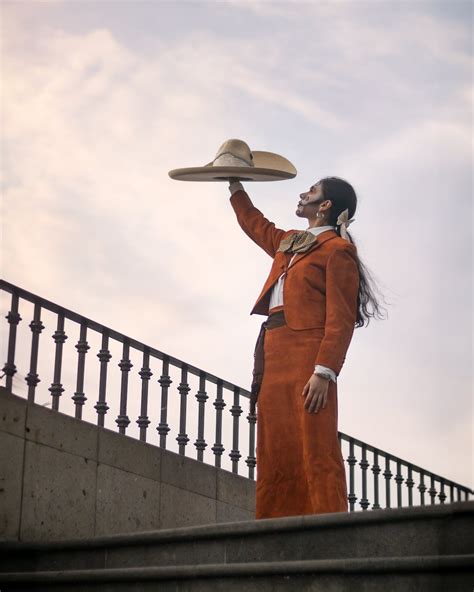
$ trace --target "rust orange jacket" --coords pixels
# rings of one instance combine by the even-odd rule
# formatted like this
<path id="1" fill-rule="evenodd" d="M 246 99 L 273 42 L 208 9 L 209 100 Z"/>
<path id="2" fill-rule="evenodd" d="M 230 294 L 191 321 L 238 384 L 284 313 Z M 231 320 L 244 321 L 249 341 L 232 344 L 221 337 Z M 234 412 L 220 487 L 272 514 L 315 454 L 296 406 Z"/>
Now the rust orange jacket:
<path id="1" fill-rule="evenodd" d="M 269 255 L 273 258 L 273 266 L 250 314 L 268 314 L 271 290 L 282 273 L 286 272 L 283 292 L 286 323 L 292 330 L 325 329 L 314 363 L 332 368 L 338 376 L 342 368 L 355 326 L 357 314 L 357 301 L 359 285 L 359 273 L 356 246 L 342 238 L 334 230 L 327 230 L 318 235 L 314 245 L 307 251 L 296 256 L 290 266 L 291 253 L 278 252 L 281 239 L 297 231 L 293 229 L 286 231 L 277 228 L 254 206 L 246 191 L 240 190 L 231 195 L 230 201 L 239 224 L 247 235 Z"/>

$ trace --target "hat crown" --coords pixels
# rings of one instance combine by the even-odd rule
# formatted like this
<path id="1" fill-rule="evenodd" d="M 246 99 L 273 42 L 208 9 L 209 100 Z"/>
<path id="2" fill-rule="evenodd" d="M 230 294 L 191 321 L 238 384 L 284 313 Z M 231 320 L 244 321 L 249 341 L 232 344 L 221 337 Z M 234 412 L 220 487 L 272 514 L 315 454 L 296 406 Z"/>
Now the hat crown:
<path id="1" fill-rule="evenodd" d="M 218 150 L 214 161 L 216 160 L 225 154 L 228 154 L 245 162 L 249 166 L 254 166 L 252 153 L 247 143 L 241 140 L 237 139 L 229 139 L 222 144 Z"/>

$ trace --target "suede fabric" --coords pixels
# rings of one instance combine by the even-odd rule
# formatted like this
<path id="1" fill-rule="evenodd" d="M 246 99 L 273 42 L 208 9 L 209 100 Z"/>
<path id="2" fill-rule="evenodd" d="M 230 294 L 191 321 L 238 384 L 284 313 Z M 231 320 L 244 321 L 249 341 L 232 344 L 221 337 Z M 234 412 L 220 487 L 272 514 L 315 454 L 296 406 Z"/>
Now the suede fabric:
<path id="1" fill-rule="evenodd" d="M 332 230 L 322 232 L 309 250 L 295 257 L 289 267 L 292 254 L 277 251 L 282 239 L 298 231 L 277 229 L 253 204 L 245 191 L 239 190 L 231 196 L 230 201 L 243 231 L 273 259 L 271 270 L 251 313 L 267 315 L 271 290 L 282 272 L 286 272 L 284 287 L 284 305 L 285 325 L 266 330 L 264 340 L 264 368 L 257 406 L 257 446 L 256 519 L 265 518 L 348 511 L 347 490 L 344 463 L 338 439 L 338 396 L 337 383 L 329 381 L 326 406 L 314 414 L 304 408 L 303 388 L 313 373 L 315 364 L 320 364 L 340 373 L 353 334 L 357 313 L 359 278 L 356 247 Z"/>
<path id="2" fill-rule="evenodd" d="M 265 330 L 264 351 L 265 368 L 257 404 L 257 445 L 256 519 L 298 515 L 348 511 L 347 490 L 344 463 L 338 438 L 337 418 L 338 414 L 337 384 L 330 380 L 326 406 L 314 414 L 304 409 L 305 398 L 301 394 L 305 384 L 314 370 L 313 361 L 324 334 L 324 329 L 293 330 L 285 326 Z"/>
<path id="3" fill-rule="evenodd" d="M 318 235 L 311 249 L 295 257 L 289 266 L 293 254 L 277 251 L 282 239 L 300 231 L 296 230 L 285 231 L 277 228 L 254 206 L 246 192 L 242 190 L 234 193 L 229 200 L 236 214 L 238 222 L 246 234 L 269 255 L 273 258 L 273 263 L 269 274 L 250 314 L 268 315 L 271 290 L 281 274 L 286 272 L 283 294 L 286 320 L 288 327 L 295 330 L 303 330 L 313 328 L 324 329 L 324 336 L 312 365 L 318 364 L 331 368 L 338 375 L 341 371 L 354 330 L 357 313 L 357 301 L 359 285 L 359 276 L 356 247 L 332 230 L 328 230 Z"/>

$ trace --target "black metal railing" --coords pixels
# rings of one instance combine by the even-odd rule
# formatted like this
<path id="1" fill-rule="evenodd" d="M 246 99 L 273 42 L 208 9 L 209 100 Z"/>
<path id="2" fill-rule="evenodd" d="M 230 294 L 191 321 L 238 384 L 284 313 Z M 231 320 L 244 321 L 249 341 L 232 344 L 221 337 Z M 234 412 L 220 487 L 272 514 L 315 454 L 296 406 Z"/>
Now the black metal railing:
<path id="1" fill-rule="evenodd" d="M 45 327 L 41 318 L 45 310 L 55 315 L 55 330 L 52 336 L 54 343 L 53 380 L 48 389 L 51 399 L 51 409 L 58 411 L 65 392 L 62 376 L 64 347 L 68 336 L 65 331 L 65 320 L 79 326 L 79 337 L 75 346 L 77 362 L 75 390 L 71 398 L 74 405 L 74 416 L 78 419 L 83 419 L 83 409 L 87 400 L 84 385 L 87 354 L 91 348 L 88 341 L 91 331 L 100 335 L 100 349 L 97 354 L 99 360 L 98 395 L 94 408 L 97 416 L 95 421 L 99 427 L 105 427 L 105 419 L 110 407 L 108 383 L 110 376 L 109 365 L 113 356 L 110 351 L 111 341 L 121 344 L 121 358 L 118 364 L 121 373 L 118 413 L 115 420 L 119 433 L 126 434 L 130 424 L 128 411 L 129 399 L 129 376 L 134 365 L 130 358 L 131 350 L 141 355 L 141 367 L 137 374 L 140 378 L 140 411 L 136 421 L 139 429 L 138 438 L 143 441 L 148 441 L 147 432 L 151 423 L 149 416 L 149 386 L 153 373 L 150 367 L 151 359 L 161 364 L 159 379 L 161 401 L 159 423 L 156 428 L 159 438 L 158 446 L 167 449 L 170 428 L 168 415 L 170 410 L 169 400 L 171 385 L 178 379 L 171 376 L 171 368 L 179 371 L 179 382 L 177 386 L 179 397 L 179 432 L 176 438 L 179 454 L 185 455 L 190 438 L 187 431 L 190 385 L 190 375 L 198 379 L 198 389 L 195 396 L 197 403 L 197 436 L 194 443 L 197 459 L 203 462 L 205 449 L 208 445 L 204 437 L 209 385 L 215 385 L 215 397 L 213 404 L 215 411 L 215 439 L 212 449 L 215 466 L 220 469 L 225 448 L 223 441 L 223 411 L 226 406 L 227 393 L 232 392 L 233 402 L 230 411 L 232 418 L 232 448 L 229 454 L 231 470 L 237 474 L 241 457 L 239 436 L 243 432 L 239 419 L 242 413 L 241 398 L 248 399 L 250 395 L 247 390 L 162 352 L 0 279 L 0 290 L 11 295 L 10 309 L 6 317 L 9 324 L 7 359 L 2 371 L 6 389 L 14 393 L 13 381 L 17 371 L 15 360 L 18 327 L 23 318 L 19 315 L 20 300 L 33 304 L 33 319 L 29 325 L 31 332 L 31 350 L 28 374 L 24 377 L 28 387 L 27 397 L 29 402 L 35 402 L 40 379 L 37 371 L 40 337 Z M 248 439 L 247 455 L 245 462 L 248 468 L 248 477 L 254 479 L 255 465 L 255 413 L 246 415 Z"/>
<path id="2" fill-rule="evenodd" d="M 250 479 L 255 479 L 255 441 L 256 415 L 248 413 L 243 423 L 240 417 L 243 412 L 240 398 L 249 399 L 249 391 L 38 296 L 0 279 L 0 294 L 11 297 L 6 318 L 9 324 L 6 349 L 6 361 L 2 371 L 6 389 L 21 396 L 21 383 L 14 384 L 17 375 L 16 356 L 22 355 L 25 368 L 29 364 L 28 372 L 23 378 L 28 388 L 25 394 L 29 402 L 42 402 L 38 399 L 47 396 L 44 405 L 51 404 L 52 410 L 69 413 L 77 418 L 95 423 L 105 428 L 109 410 L 115 409 L 115 423 L 119 433 L 130 435 L 163 448 L 171 449 L 173 444 L 181 455 L 188 454 L 191 430 L 195 433 L 194 447 L 197 461 L 208 462 L 206 435 L 214 440 L 212 451 L 214 465 L 222 469 L 227 462 L 231 471 L 239 474 L 242 442 L 245 436 L 247 474 Z M 449 502 L 468 500 L 474 493 L 472 489 L 449 480 L 339 431 L 341 450 L 347 448 L 348 482 L 348 498 L 350 510 L 355 511 L 357 499 L 361 510 L 373 509 L 418 505 L 425 505 L 428 480 L 430 504 L 445 503 L 449 495 Z M 38 371 L 41 335 L 45 327 L 43 319 L 50 314 L 50 326 L 55 328 L 53 335 L 54 351 L 42 358 L 44 373 L 53 371 L 53 379 L 46 393 L 44 389 L 39 396 L 40 375 Z M 99 363 L 98 374 L 86 389 L 86 357 L 95 338 Z M 17 349 L 18 332 L 21 326 L 20 303 L 32 318 L 28 326 L 30 330 Z M 76 331 L 75 353 L 64 349 L 67 339 L 66 323 L 71 324 L 70 335 Z M 150 407 L 159 402 L 156 430 L 150 432 Z M 113 346 L 117 350 L 119 377 L 109 372 Z M 86 393 L 97 392 L 97 400 L 93 408 L 86 405 Z M 139 356 L 140 369 L 134 373 L 132 358 Z M 213 411 L 208 404 L 211 387 L 214 391 Z M 154 367 L 158 363 L 158 379 L 153 383 Z M 168 439 L 171 431 L 177 432 L 174 443 Z M 68 390 L 73 393 L 64 403 L 64 393 Z M 136 425 L 131 425 L 132 406 Z M 188 395 L 195 389 L 194 402 Z M 225 407 L 231 403 L 228 413 L 224 415 Z M 64 355 L 69 355 L 68 364 L 64 363 Z M 65 389 L 66 378 L 72 386 Z M 397 471 L 393 480 L 392 470 L 395 466 Z M 355 469 L 358 459 L 360 472 Z M 111 394 L 114 390 L 118 391 L 114 398 Z M 131 379 L 136 383 L 130 388 Z M 369 479 L 369 467 L 373 476 Z M 109 383 L 115 379 L 116 386 Z"/>

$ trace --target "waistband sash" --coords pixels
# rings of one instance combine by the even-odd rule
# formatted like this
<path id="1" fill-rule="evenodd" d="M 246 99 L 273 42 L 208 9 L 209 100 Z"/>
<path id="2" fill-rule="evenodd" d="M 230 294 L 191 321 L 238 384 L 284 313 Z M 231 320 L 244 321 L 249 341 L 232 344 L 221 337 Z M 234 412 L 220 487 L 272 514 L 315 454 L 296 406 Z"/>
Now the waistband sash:
<path id="1" fill-rule="evenodd" d="M 254 360 L 253 377 L 251 389 L 250 404 L 250 413 L 254 414 L 263 377 L 264 369 L 264 340 L 266 330 L 271 330 L 285 325 L 286 323 L 283 309 L 270 314 L 267 319 L 267 320 L 262 323 L 254 351 Z"/>

